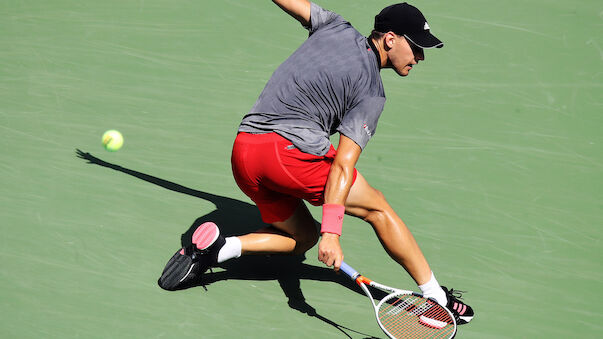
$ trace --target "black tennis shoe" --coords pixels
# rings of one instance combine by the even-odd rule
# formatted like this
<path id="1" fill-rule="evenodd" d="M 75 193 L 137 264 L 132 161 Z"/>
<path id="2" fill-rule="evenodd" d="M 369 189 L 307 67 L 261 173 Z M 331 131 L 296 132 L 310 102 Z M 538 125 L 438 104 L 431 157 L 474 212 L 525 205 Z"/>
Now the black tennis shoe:
<path id="1" fill-rule="evenodd" d="M 221 235 L 218 226 L 210 221 L 199 226 L 194 233 L 192 237 L 192 245 L 183 248 L 177 251 L 168 262 L 165 267 L 161 276 L 158 281 L 159 286 L 164 289 L 172 291 L 182 289 L 193 286 L 195 282 L 200 281 L 201 275 L 206 272 L 209 268 L 217 265 L 217 257 L 219 251 L 225 243 L 225 238 Z"/>
<path id="2" fill-rule="evenodd" d="M 455 318 L 457 325 L 461 325 L 466 324 L 472 320 L 474 316 L 474 312 L 471 306 L 468 305 L 462 301 L 462 295 L 463 291 L 460 291 L 452 289 L 449 290 L 446 286 L 441 286 L 446 294 L 447 298 L 447 303 L 446 307 L 451 311 Z"/>

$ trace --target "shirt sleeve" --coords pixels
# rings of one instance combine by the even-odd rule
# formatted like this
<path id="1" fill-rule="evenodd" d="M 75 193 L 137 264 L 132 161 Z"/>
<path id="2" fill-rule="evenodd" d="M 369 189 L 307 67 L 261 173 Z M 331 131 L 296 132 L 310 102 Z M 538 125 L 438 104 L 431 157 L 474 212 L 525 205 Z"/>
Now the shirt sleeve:
<path id="1" fill-rule="evenodd" d="M 312 2 L 311 3 L 310 25 L 306 27 L 309 31 L 310 35 L 322 28 L 336 21 L 345 21 L 341 16 L 333 12 L 324 9 Z"/>
<path id="2" fill-rule="evenodd" d="M 366 97 L 353 108 L 345 114 L 337 130 L 340 133 L 351 139 L 363 149 L 364 149 L 370 139 L 376 132 L 378 120 L 383 110 L 385 102 L 385 97 Z"/>

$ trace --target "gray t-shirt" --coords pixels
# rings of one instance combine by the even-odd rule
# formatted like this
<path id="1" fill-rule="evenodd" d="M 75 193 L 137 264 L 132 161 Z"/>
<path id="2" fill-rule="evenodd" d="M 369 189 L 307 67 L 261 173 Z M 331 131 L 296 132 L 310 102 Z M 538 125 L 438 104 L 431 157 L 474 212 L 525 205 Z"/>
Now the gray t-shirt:
<path id="1" fill-rule="evenodd" d="M 276 69 L 253 107 L 243 120 L 239 128 L 239 132 L 258 133 L 275 132 L 289 140 L 302 152 L 321 156 L 327 153 L 331 144 L 328 136 L 338 132 L 351 139 L 363 149 L 375 132 L 377 124 L 385 103 L 385 95 L 376 56 L 363 36 L 338 14 L 323 9 L 312 2 L 309 37 L 291 56 Z"/>

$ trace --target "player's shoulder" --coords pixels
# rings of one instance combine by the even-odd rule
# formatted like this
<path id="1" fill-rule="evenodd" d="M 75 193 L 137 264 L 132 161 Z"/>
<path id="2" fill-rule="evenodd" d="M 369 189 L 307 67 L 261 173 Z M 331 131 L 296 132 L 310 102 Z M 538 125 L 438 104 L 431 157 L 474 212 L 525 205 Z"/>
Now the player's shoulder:
<path id="1" fill-rule="evenodd" d="M 311 34 L 326 27 L 330 27 L 342 25 L 352 25 L 340 15 L 332 11 L 325 9 L 318 5 L 312 2 L 311 4 L 310 25 L 307 27 L 310 33 Z"/>

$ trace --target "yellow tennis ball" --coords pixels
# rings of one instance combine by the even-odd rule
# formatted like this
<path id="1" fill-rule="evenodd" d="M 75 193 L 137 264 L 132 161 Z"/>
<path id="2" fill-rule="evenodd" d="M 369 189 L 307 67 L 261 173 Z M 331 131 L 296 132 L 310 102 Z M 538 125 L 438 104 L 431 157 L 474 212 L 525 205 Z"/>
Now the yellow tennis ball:
<path id="1" fill-rule="evenodd" d="M 122 134 L 119 131 L 115 130 L 108 130 L 103 134 L 102 138 L 102 142 L 104 147 L 107 151 L 111 151 L 111 152 L 119 150 L 122 146 L 124 141 Z"/>

